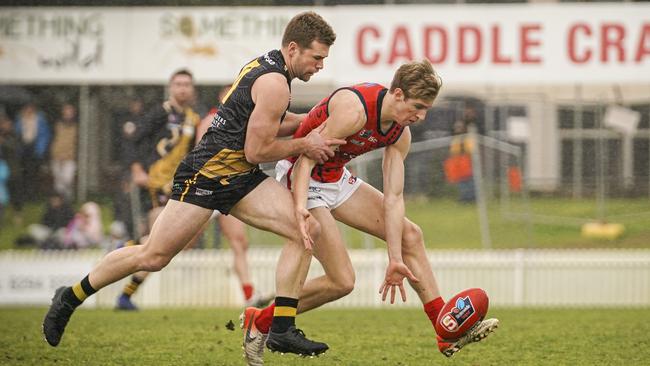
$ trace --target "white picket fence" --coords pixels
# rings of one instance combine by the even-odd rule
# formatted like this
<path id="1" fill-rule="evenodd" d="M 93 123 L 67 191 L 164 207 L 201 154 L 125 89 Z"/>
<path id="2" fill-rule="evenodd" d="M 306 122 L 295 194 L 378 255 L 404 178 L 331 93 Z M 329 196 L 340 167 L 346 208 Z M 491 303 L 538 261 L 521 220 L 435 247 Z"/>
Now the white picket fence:
<path id="1" fill-rule="evenodd" d="M 429 258 L 445 299 L 464 288 L 477 287 L 485 289 L 490 297 L 491 305 L 512 307 L 529 306 L 616 306 L 645 307 L 650 306 L 650 250 L 522 250 L 489 250 L 429 251 Z M 150 276 L 133 299 L 142 307 L 204 307 L 213 306 L 236 307 L 243 303 L 240 287 L 232 268 L 232 256 L 229 250 L 193 250 L 180 253 L 164 270 Z M 81 279 L 105 253 L 97 251 L 2 251 L 0 255 L 0 305 L 46 305 L 57 286 L 68 285 Z M 348 296 L 328 305 L 338 307 L 366 307 L 391 306 L 382 304 L 378 290 L 383 279 L 387 258 L 385 250 L 351 250 L 350 254 L 356 273 L 356 289 Z M 249 251 L 249 261 L 253 282 L 263 293 L 273 293 L 276 261 L 280 253 L 276 248 L 254 248 Z M 111 307 L 126 280 L 104 288 L 90 299 L 85 306 Z M 416 294 L 409 288 L 406 303 L 392 306 L 421 306 Z M 314 258 L 308 277 L 323 275 L 322 268 Z"/>

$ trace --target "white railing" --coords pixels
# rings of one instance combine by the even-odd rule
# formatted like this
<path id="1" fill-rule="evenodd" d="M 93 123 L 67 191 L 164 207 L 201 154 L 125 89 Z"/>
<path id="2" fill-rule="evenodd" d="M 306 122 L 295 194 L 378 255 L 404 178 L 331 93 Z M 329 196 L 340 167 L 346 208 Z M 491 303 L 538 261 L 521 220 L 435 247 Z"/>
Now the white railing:
<path id="1" fill-rule="evenodd" d="M 480 287 L 487 291 L 492 305 L 513 307 L 526 306 L 625 306 L 650 307 L 650 250 L 522 250 L 491 250 L 429 251 L 429 258 L 445 298 L 465 288 Z M 180 253 L 163 271 L 151 275 L 135 296 L 133 300 L 143 307 L 164 307 L 241 306 L 242 299 L 240 287 L 232 268 L 232 254 L 226 250 L 193 250 Z M 62 284 L 70 284 L 81 279 L 104 253 L 97 251 L 76 252 L 72 251 L 0 251 L 0 305 L 47 304 L 55 289 Z M 350 254 L 356 273 L 356 287 L 350 295 L 329 305 L 337 307 L 366 307 L 383 306 L 379 297 L 378 290 L 383 278 L 387 258 L 384 250 L 351 250 Z M 274 290 L 275 267 L 280 250 L 253 248 L 248 252 L 252 278 L 257 288 L 268 293 Z M 112 307 L 126 279 L 104 289 L 88 300 L 86 306 Z M 408 302 L 396 306 L 421 306 L 415 292 L 408 288 Z M 323 270 L 314 258 L 309 277 L 322 276 Z"/>

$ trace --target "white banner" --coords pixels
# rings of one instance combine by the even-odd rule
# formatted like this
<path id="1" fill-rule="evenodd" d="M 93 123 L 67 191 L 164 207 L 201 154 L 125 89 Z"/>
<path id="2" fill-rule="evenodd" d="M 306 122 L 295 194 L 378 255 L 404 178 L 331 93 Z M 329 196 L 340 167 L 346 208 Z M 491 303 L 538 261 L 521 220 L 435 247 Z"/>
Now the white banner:
<path id="1" fill-rule="evenodd" d="M 650 4 L 634 3 L 612 4 L 437 5 L 355 6 L 320 7 L 313 8 L 331 23 L 338 36 L 327 60 L 325 70 L 314 78 L 314 84 L 344 84 L 362 81 L 389 82 L 395 69 L 405 61 L 427 58 L 435 64 L 446 83 L 506 85 L 510 84 L 625 83 L 642 83 L 650 81 Z M 289 7 L 171 7 L 166 8 L 3 8 L 0 12 L 0 83 L 165 83 L 173 70 L 186 66 L 195 73 L 199 83 L 229 83 L 245 62 L 273 48 L 279 48 L 283 29 L 289 18 L 308 8 Z"/>
<path id="2" fill-rule="evenodd" d="M 650 7 L 646 4 L 575 4 L 526 4 L 521 5 L 431 6 L 403 6 L 388 8 L 355 8 L 350 10 L 355 20 L 335 24 L 342 41 L 336 45 L 336 62 L 344 61 L 345 66 L 337 69 L 337 81 L 347 83 L 360 79 L 374 80 L 381 74 L 384 80 L 389 80 L 395 68 L 406 60 L 428 58 L 434 63 L 447 83 L 496 84 L 634 82 L 650 81 Z"/>
<path id="3" fill-rule="evenodd" d="M 89 272 L 95 263 L 102 256 L 96 252 L 64 252 L 60 251 L 44 252 L 24 252 L 4 251 L 0 256 L 0 305 L 13 304 L 49 304 L 56 289 L 62 286 L 69 286 L 81 280 L 83 276 Z M 89 305 L 94 305 L 95 299 L 89 298 Z"/>
<path id="4" fill-rule="evenodd" d="M 244 63 L 271 49 L 279 48 L 284 28 L 291 17 L 306 8 L 270 8 L 214 7 L 206 8 L 188 7 L 158 8 L 22 8 L 0 11 L 0 83 L 33 83 L 37 84 L 58 83 L 165 83 L 173 71 L 183 67 L 191 69 L 200 83 L 227 83 L 232 81 Z"/>

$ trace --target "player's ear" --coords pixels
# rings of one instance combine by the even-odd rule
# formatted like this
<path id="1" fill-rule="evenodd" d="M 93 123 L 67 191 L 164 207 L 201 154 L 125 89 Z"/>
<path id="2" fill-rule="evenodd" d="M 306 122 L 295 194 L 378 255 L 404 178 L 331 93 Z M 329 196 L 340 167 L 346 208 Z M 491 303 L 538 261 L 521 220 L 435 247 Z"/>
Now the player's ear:
<path id="1" fill-rule="evenodd" d="M 298 53 L 299 53 L 299 46 L 295 41 L 291 41 L 288 45 L 287 47 L 288 51 L 290 57 L 292 57 Z"/>
<path id="2" fill-rule="evenodd" d="M 405 96 L 403 91 L 400 87 L 394 89 L 393 93 L 395 97 L 396 101 L 400 102 L 405 100 Z"/>

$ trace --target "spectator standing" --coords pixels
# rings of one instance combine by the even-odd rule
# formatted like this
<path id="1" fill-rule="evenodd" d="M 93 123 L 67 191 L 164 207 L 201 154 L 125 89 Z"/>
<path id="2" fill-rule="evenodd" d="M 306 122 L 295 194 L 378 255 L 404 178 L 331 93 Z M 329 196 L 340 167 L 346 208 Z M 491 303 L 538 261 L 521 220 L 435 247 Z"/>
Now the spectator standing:
<path id="1" fill-rule="evenodd" d="M 123 143 L 131 141 L 139 122 L 144 116 L 145 111 L 143 99 L 139 97 L 133 97 L 128 103 L 128 108 L 125 110 L 120 110 L 114 114 L 114 121 L 112 134 L 113 138 L 113 158 L 119 165 L 120 167 L 128 172 L 133 154 L 132 149 L 132 144 L 128 143 Z"/>
<path id="2" fill-rule="evenodd" d="M 453 136 L 450 145 L 449 156 L 445 162 L 445 171 L 448 182 L 456 185 L 459 191 L 459 202 L 464 203 L 471 203 L 475 202 L 475 188 L 473 175 L 472 158 L 472 153 L 475 146 L 475 142 L 473 138 L 467 134 L 468 124 L 467 120 L 458 120 L 454 122 L 452 133 Z"/>
<path id="3" fill-rule="evenodd" d="M 0 149 L 0 227 L 2 227 L 4 215 L 5 208 L 9 202 L 8 182 L 10 171 L 7 163 Z"/>
<path id="4" fill-rule="evenodd" d="M 5 112 L 4 108 L 0 108 L 0 161 L 4 161 L 4 168 L 0 167 L 0 190 L 4 189 L 4 193 L 0 193 L 0 207 L 0 225 L 1 227 L 4 210 L 8 204 L 12 202 L 11 197 L 18 187 L 15 183 L 15 176 L 18 169 L 17 152 L 18 146 L 18 142 L 13 130 L 13 123 Z"/>
<path id="5" fill-rule="evenodd" d="M 15 206 L 19 214 L 25 201 L 30 197 L 39 198 L 42 194 L 42 172 L 51 139 L 51 131 L 47 120 L 42 112 L 38 110 L 35 104 L 30 102 L 21 109 L 16 119 L 15 129 L 19 144 L 18 164 L 19 168 L 16 174 L 17 181 L 16 182 L 18 188 L 15 192 Z"/>
<path id="6" fill-rule="evenodd" d="M 77 150 L 78 125 L 77 114 L 77 108 L 73 105 L 69 103 L 64 103 L 61 109 L 61 115 L 54 125 L 54 135 L 50 151 L 51 157 L 51 168 L 55 192 L 62 194 L 67 200 L 71 200 L 73 196 L 77 164 L 76 160 Z"/>
<path id="7" fill-rule="evenodd" d="M 136 154 L 133 138 L 136 128 L 139 122 L 144 116 L 144 103 L 141 97 L 133 97 L 128 103 L 128 109 L 119 111 L 114 114 L 114 120 L 112 133 L 113 151 L 113 161 L 117 163 L 119 184 L 114 185 L 119 188 L 114 191 L 113 205 L 115 225 L 125 228 L 127 237 L 132 238 L 137 237 L 136 233 L 143 233 L 147 231 L 146 226 L 146 221 L 141 217 L 133 218 L 134 210 L 132 198 L 133 194 L 138 194 L 138 189 L 131 179 L 130 166 L 131 161 Z"/>

